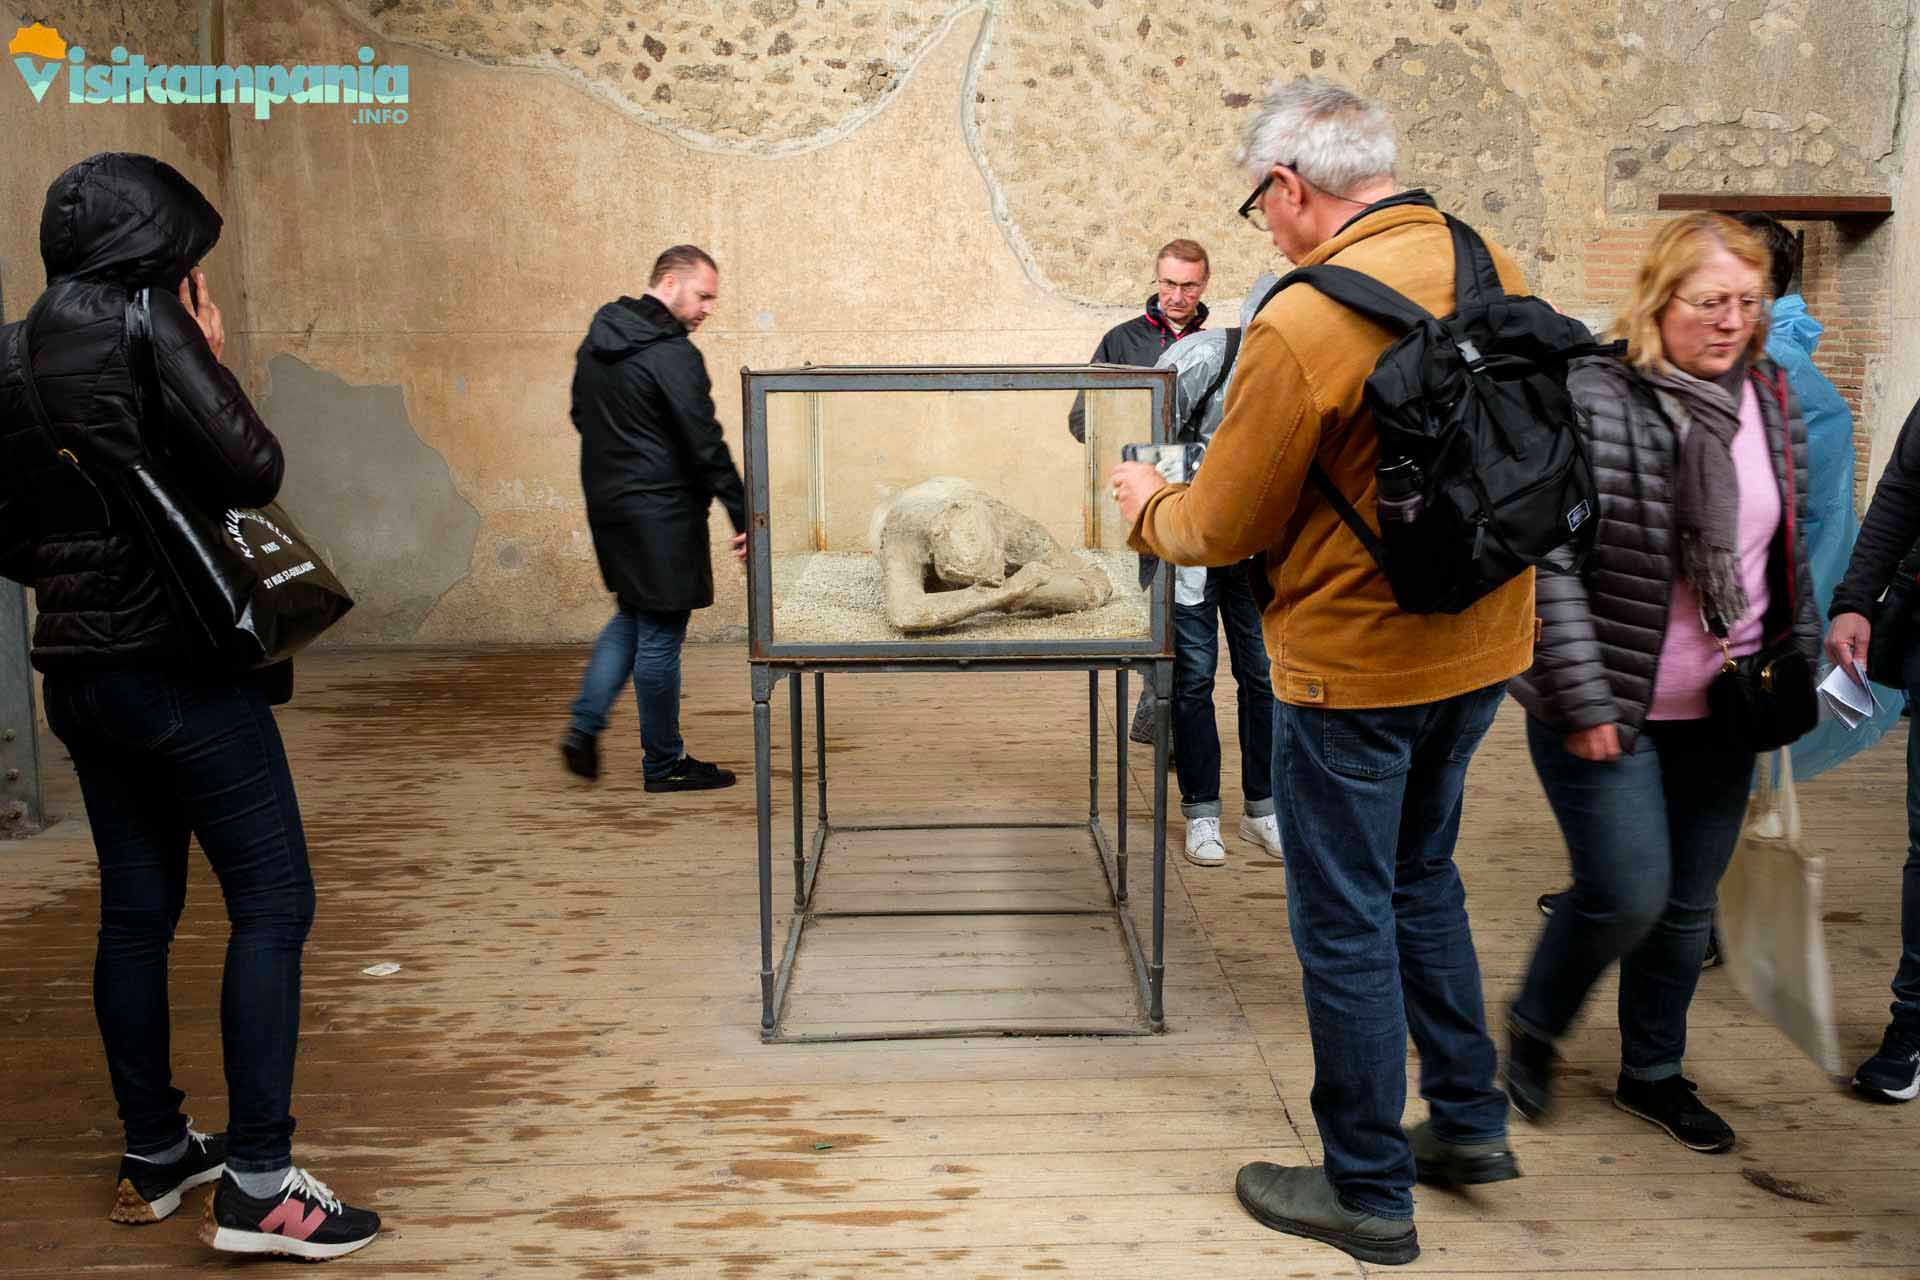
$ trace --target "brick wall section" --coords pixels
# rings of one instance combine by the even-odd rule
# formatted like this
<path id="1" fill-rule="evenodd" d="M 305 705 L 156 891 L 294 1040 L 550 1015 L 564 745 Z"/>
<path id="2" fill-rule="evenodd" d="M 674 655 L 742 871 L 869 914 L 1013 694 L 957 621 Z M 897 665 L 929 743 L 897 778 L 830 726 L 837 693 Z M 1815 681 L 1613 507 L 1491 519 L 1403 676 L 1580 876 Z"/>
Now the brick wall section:
<path id="1" fill-rule="evenodd" d="M 1801 286 L 1811 312 L 1826 328 L 1814 360 L 1847 401 L 1855 419 L 1856 503 L 1864 512 L 1871 447 L 1867 416 L 1875 407 L 1869 400 L 1869 367 L 1888 356 L 1891 306 L 1890 234 L 1882 227 L 1853 229 L 1825 222 L 1787 224 L 1807 236 Z M 1597 234 L 1585 248 L 1583 267 L 1584 296 L 1572 310 L 1590 321 L 1612 319 L 1631 291 L 1637 266 L 1662 218 L 1652 218 L 1620 221 Z"/>

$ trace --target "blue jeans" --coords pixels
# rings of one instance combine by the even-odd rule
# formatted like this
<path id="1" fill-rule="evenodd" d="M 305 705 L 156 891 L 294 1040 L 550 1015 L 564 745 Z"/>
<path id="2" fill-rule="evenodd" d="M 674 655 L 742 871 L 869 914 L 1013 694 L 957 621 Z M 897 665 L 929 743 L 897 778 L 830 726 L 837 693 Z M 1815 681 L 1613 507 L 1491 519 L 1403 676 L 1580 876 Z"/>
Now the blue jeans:
<path id="1" fill-rule="evenodd" d="M 1511 1013 L 1521 1030 L 1550 1041 L 1563 1035 L 1601 974 L 1617 959 L 1621 965 L 1618 1017 L 1622 1044 L 1622 1075 L 1650 1082 L 1679 1074 L 1685 1049 L 1687 1016 L 1708 943 L 1719 881 L 1732 858 L 1748 805 L 1755 764 L 1753 751 L 1728 745 L 1708 720 L 1649 722 L 1628 753 L 1605 763 L 1585 760 L 1566 751 L 1561 733 L 1528 716 L 1527 733 L 1532 758 L 1569 850 L 1574 882 L 1545 926 Z"/>
<path id="2" fill-rule="evenodd" d="M 689 611 L 657 612 L 620 607 L 598 637 L 572 710 L 571 727 L 594 737 L 605 731 L 612 705 L 629 678 L 633 681 L 644 751 L 643 775 L 650 780 L 665 777 L 686 754 L 678 726 L 681 694 L 681 653 L 690 617 Z"/>
<path id="3" fill-rule="evenodd" d="M 1285 844 L 1289 921 L 1300 964 L 1316 1074 L 1310 1102 L 1323 1141 L 1327 1176 L 1347 1207 L 1388 1218 L 1410 1219 L 1415 1165 L 1401 1123 L 1406 1097 L 1405 1047 L 1410 1032 L 1420 1054 L 1420 1087 L 1437 1137 L 1456 1143 L 1500 1141 L 1506 1133 L 1507 1100 L 1495 1086 L 1496 1050 L 1486 1031 L 1480 971 L 1469 928 L 1464 887 L 1453 859 L 1468 763 L 1499 709 L 1504 685 L 1404 709 L 1343 710 L 1276 704 L 1273 784 Z"/>
<path id="4" fill-rule="evenodd" d="M 270 1172 L 289 1165 L 294 1122 L 290 1110 L 300 1011 L 302 949 L 314 916 L 315 897 L 298 803 L 274 716 L 259 688 L 229 679 L 200 679 L 153 670 L 49 676 L 44 687 L 49 725 L 68 748 L 76 766 L 100 866 L 102 911 L 94 976 L 94 1004 L 129 1153 L 146 1155 L 175 1145 L 185 1134 L 184 1095 L 171 1081 L 167 960 L 169 947 L 185 902 L 190 834 L 197 838 L 220 884 L 231 924 L 221 994 L 223 1060 L 228 1093 L 227 1163 L 237 1171 Z"/>
<path id="5" fill-rule="evenodd" d="M 1907 802 L 1909 833 L 1909 847 L 1902 877 L 1901 914 L 1902 953 L 1892 985 L 1894 998 L 1891 1008 L 1892 1020 L 1914 1035 L 1920 1036 L 1920 733 L 1910 728 L 1907 761 Z M 1910 706 L 1920 715 L 1920 644 L 1914 645 L 1906 654 L 1904 675 Z"/>
<path id="6" fill-rule="evenodd" d="M 1236 683 L 1243 811 L 1252 818 L 1274 813 L 1271 778 L 1273 698 L 1259 610 L 1253 599 L 1244 564 L 1209 570 L 1202 604 L 1174 606 L 1173 722 L 1176 770 L 1181 794 L 1181 813 L 1187 818 L 1220 816 L 1221 751 L 1213 701 L 1220 620 L 1224 618 L 1230 665 Z"/>

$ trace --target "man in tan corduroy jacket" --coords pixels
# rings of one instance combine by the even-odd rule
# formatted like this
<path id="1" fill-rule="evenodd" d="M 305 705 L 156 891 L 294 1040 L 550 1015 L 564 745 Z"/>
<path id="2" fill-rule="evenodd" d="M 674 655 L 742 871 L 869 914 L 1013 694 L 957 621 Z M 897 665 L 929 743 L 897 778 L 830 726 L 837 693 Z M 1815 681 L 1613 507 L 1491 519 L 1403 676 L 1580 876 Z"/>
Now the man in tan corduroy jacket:
<path id="1" fill-rule="evenodd" d="M 1248 328 L 1221 424 L 1193 486 L 1165 486 L 1151 468 L 1123 464 L 1112 480 L 1136 548 L 1181 565 L 1228 565 L 1263 551 L 1274 597 L 1262 617 L 1275 694 L 1274 793 L 1288 864 L 1289 921 L 1302 972 L 1316 1072 L 1311 1104 L 1325 1147 L 1324 1167 L 1248 1164 L 1236 1182 L 1242 1204 L 1268 1227 L 1329 1242 L 1366 1261 L 1401 1263 L 1418 1256 L 1410 1185 L 1415 1179 L 1450 1186 L 1518 1177 L 1506 1139 L 1507 1100 L 1495 1084 L 1496 1050 L 1486 1031 L 1480 976 L 1454 856 L 1467 764 L 1498 709 L 1506 681 L 1530 666 L 1534 615 L 1531 571 L 1454 616 L 1402 613 L 1377 563 L 1306 478 L 1314 461 L 1376 529 L 1375 474 L 1379 444 L 1362 386 L 1394 335 L 1301 283 L 1280 291 Z M 1439 316 L 1454 310 L 1454 266 L 1449 228 L 1429 196 L 1395 186 L 1393 126 L 1382 110 L 1323 80 L 1278 85 L 1254 112 L 1243 151 L 1256 190 L 1243 209 L 1297 267 L 1331 262 L 1372 276 Z M 1429 1121 L 1403 1133 L 1407 1034 L 1418 1046 Z M 1525 292 L 1518 268 L 1496 247 L 1495 260 L 1508 292 Z"/>

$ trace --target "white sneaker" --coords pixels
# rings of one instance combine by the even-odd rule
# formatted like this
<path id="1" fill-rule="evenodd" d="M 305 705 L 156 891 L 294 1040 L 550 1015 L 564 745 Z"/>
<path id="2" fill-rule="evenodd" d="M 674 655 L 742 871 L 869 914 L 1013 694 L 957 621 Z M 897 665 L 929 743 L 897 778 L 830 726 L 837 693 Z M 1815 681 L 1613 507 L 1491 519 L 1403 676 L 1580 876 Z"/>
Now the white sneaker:
<path id="1" fill-rule="evenodd" d="M 1219 819 L 1210 817 L 1195 817 L 1187 820 L 1184 851 L 1187 859 L 1195 865 L 1212 867 L 1224 865 L 1226 853 L 1220 834 Z"/>
<path id="2" fill-rule="evenodd" d="M 1241 839 L 1252 842 L 1276 859 L 1283 859 L 1282 843 L 1276 815 L 1267 815 L 1259 817 L 1243 817 L 1239 825 L 1238 833 Z"/>

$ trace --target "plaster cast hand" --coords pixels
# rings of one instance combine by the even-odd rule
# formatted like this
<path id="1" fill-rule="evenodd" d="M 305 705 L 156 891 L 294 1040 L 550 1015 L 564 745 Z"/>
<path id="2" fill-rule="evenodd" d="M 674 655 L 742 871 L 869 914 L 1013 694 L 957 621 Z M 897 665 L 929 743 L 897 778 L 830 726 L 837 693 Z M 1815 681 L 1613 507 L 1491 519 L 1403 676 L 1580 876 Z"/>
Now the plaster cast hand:
<path id="1" fill-rule="evenodd" d="M 184 277 L 179 286 L 179 300 L 201 329 L 216 360 L 222 359 L 224 345 L 224 328 L 220 310 L 212 300 L 204 272 L 196 269 L 191 272 L 192 287 Z M 198 306 L 194 305 L 194 289 L 198 291 Z"/>

